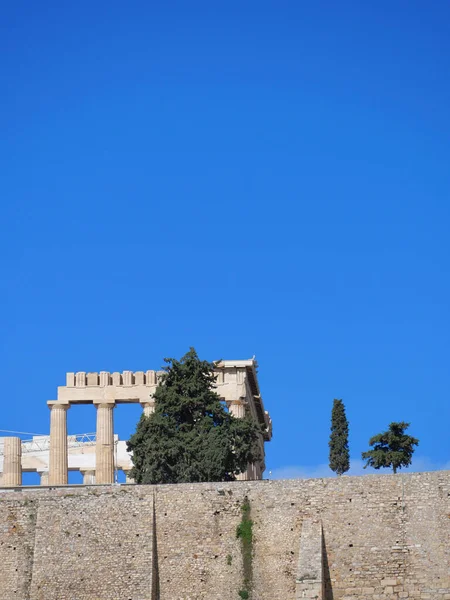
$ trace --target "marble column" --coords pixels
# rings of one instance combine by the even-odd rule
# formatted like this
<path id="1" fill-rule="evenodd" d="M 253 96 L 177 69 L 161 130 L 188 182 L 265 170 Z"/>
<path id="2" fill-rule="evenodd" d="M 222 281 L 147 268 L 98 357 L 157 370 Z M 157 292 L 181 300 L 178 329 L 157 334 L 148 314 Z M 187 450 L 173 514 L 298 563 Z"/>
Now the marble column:
<path id="1" fill-rule="evenodd" d="M 96 404 L 97 410 L 96 452 L 96 484 L 107 484 L 114 483 L 114 443 L 113 420 L 113 410 L 116 403 L 107 402 Z"/>
<path id="2" fill-rule="evenodd" d="M 51 401 L 47 403 L 51 409 L 50 428 L 49 474 L 48 485 L 67 485 L 68 481 L 68 454 L 67 431 L 67 411 L 70 405 Z"/>
<path id="3" fill-rule="evenodd" d="M 245 416 L 245 405 L 243 401 L 241 400 L 235 400 L 228 403 L 229 412 L 235 417 L 238 418 L 244 418 Z"/>
<path id="4" fill-rule="evenodd" d="M 125 483 L 128 484 L 134 484 L 135 482 L 135 480 L 131 477 L 129 475 L 131 469 L 123 469 L 123 471 L 125 474 L 126 479 Z"/>
<path id="5" fill-rule="evenodd" d="M 18 437 L 4 437 L 4 454 L 3 475 L 3 479 L 2 483 L 3 487 L 17 487 L 22 485 L 21 449 L 21 439 Z"/>
<path id="6" fill-rule="evenodd" d="M 94 469 L 80 469 L 80 471 L 83 476 L 83 485 L 92 485 L 96 483 L 96 473 Z"/>
<path id="7" fill-rule="evenodd" d="M 234 400 L 227 403 L 229 411 L 234 417 L 239 418 L 245 418 L 245 403 L 241 400 Z M 245 472 L 239 473 L 236 477 L 237 480 L 248 480 L 252 478 L 249 477 L 248 468 Z"/>
<path id="8" fill-rule="evenodd" d="M 256 479 L 260 480 L 263 479 L 263 475 L 265 468 L 265 458 L 264 443 L 264 439 L 262 434 L 259 434 L 258 438 L 258 442 L 260 454 L 260 459 L 257 464 L 256 475 Z"/>
<path id="9" fill-rule="evenodd" d="M 40 485 L 43 486 L 48 486 L 49 484 L 49 471 L 38 471 L 38 473 L 40 477 Z"/>
<path id="10" fill-rule="evenodd" d="M 141 402 L 141 404 L 145 416 L 149 416 L 155 412 L 155 405 L 154 400 L 151 400 L 147 401 Z"/>

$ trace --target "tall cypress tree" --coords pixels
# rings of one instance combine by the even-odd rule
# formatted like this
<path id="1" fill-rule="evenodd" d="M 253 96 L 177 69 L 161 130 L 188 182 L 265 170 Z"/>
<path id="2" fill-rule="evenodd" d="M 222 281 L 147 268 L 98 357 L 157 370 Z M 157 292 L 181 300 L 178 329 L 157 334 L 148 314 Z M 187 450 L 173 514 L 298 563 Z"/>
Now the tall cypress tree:
<path id="1" fill-rule="evenodd" d="M 334 399 L 331 418 L 331 431 L 329 443 L 329 463 L 330 469 L 338 475 L 341 475 L 349 470 L 350 466 L 349 454 L 348 437 L 349 428 L 346 416 L 344 402 L 340 399 Z"/>
<path id="2" fill-rule="evenodd" d="M 245 471 L 247 465 L 260 459 L 257 441 L 260 428 L 249 418 L 238 419 L 228 412 L 214 389 L 215 380 L 214 363 L 200 360 L 192 347 L 189 352 L 179 360 L 164 359 L 168 365 L 160 383 L 155 392 L 155 412 L 149 416 L 142 415 L 135 433 L 128 442 L 128 450 L 133 452 L 132 458 L 134 466 L 130 474 L 137 483 L 171 483 L 234 480 L 238 473 Z"/>

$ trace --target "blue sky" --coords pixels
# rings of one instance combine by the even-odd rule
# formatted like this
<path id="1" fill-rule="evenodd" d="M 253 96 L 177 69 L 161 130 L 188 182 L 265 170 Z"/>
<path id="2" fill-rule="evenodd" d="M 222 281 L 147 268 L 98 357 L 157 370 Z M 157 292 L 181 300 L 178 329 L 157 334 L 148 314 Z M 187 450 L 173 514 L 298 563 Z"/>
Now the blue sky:
<path id="1" fill-rule="evenodd" d="M 420 439 L 414 466 L 434 470 L 450 462 L 449 346 L 450 40 L 450 9 L 447 2 L 242 2 L 95 2 L 29 4 L 20 0 L 2 5 L 0 24 L 0 168 L 2 276 L 2 394 L 0 424 L 1 429 L 46 433 L 50 424 L 46 401 L 55 398 L 57 385 L 63 385 L 66 371 L 143 370 L 161 367 L 163 356 L 180 356 L 192 345 L 205 359 L 258 357 L 263 398 L 274 422 L 274 439 L 267 447 L 267 464 L 274 476 L 323 475 L 326 471 L 332 398 L 343 398 L 350 423 L 350 446 L 356 472 L 361 472 L 360 456 L 370 437 L 395 420 L 411 421 L 411 433 Z M 94 431 L 95 411 L 83 406 L 69 411 L 70 433 Z M 124 439 L 133 431 L 139 407 L 120 407 L 116 411 L 116 431 Z"/>

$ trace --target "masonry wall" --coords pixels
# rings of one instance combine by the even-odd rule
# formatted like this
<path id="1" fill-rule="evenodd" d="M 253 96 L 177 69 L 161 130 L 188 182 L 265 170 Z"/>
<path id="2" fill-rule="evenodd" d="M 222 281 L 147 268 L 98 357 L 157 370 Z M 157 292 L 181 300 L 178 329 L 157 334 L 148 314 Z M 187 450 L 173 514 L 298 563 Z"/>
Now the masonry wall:
<path id="1" fill-rule="evenodd" d="M 450 471 L 430 473 L 306 480 L 245 482 L 167 486 L 93 486 L 0 492 L 0 600 L 39 600 L 208 600 L 239 600 L 238 592 L 243 586 L 243 568 L 241 547 L 236 535 L 245 496 L 249 499 L 253 521 L 252 600 L 294 600 L 303 520 L 322 521 L 325 594 L 326 600 L 391 600 L 405 598 L 450 600 Z"/>

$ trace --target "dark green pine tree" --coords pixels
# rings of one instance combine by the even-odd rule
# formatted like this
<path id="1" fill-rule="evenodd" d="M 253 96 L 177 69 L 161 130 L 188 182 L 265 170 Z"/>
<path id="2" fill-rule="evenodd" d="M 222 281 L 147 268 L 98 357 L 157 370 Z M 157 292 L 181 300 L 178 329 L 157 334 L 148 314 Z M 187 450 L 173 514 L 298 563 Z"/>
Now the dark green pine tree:
<path id="1" fill-rule="evenodd" d="M 392 468 L 395 475 L 397 470 L 410 465 L 412 461 L 412 456 L 415 450 L 415 446 L 419 445 L 419 440 L 404 433 L 410 424 L 405 422 L 391 422 L 388 430 L 372 437 L 369 441 L 369 445 L 374 447 L 372 449 L 362 453 L 362 458 L 367 461 L 363 468 L 370 466 L 376 469 L 385 468 Z"/>
<path id="2" fill-rule="evenodd" d="M 350 466 L 348 439 L 349 428 L 346 416 L 344 402 L 340 399 L 334 399 L 331 418 L 331 431 L 329 443 L 329 463 L 330 469 L 339 475 L 341 475 L 349 470 Z"/>
<path id="3" fill-rule="evenodd" d="M 155 412 L 149 416 L 142 415 L 135 433 L 128 442 L 128 450 L 132 452 L 133 468 L 130 474 L 137 483 L 151 484 L 234 480 L 237 474 L 244 471 L 249 463 L 259 460 L 258 437 L 259 427 L 248 418 L 240 419 L 233 417 L 228 411 L 213 388 L 215 382 L 214 363 L 200 360 L 192 347 L 189 352 L 179 360 L 173 359 L 164 359 L 167 364 L 162 379 L 155 392 Z"/>

